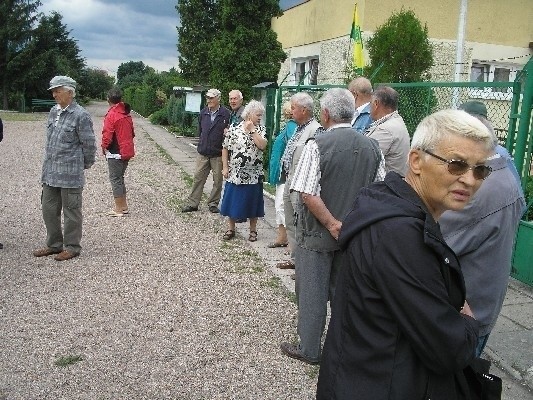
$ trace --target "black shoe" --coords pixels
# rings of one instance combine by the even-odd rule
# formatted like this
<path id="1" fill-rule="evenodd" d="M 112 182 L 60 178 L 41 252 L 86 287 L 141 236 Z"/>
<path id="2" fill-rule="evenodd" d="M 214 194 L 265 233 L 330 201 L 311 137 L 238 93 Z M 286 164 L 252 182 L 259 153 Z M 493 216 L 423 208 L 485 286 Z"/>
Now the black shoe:
<path id="1" fill-rule="evenodd" d="M 235 222 L 238 223 L 243 223 L 247 221 L 247 219 L 236 219 Z"/>
<path id="2" fill-rule="evenodd" d="M 212 205 L 210 206 L 209 207 L 209 211 L 212 213 L 219 213 L 219 210 L 217 206 Z"/>
<path id="3" fill-rule="evenodd" d="M 4 244 L 0 243 L 0 249 L 3 249 L 3 245 Z"/>
<path id="4" fill-rule="evenodd" d="M 198 211 L 198 207 L 188 206 L 184 207 L 183 207 L 181 211 L 184 213 L 189 212 L 191 212 Z"/>
<path id="5" fill-rule="evenodd" d="M 304 362 L 312 365 L 316 365 L 319 364 L 319 360 L 313 360 L 306 357 L 301 353 L 297 345 L 294 345 L 290 343 L 284 342 L 280 344 L 280 347 L 282 352 L 286 355 L 290 357 Z"/>

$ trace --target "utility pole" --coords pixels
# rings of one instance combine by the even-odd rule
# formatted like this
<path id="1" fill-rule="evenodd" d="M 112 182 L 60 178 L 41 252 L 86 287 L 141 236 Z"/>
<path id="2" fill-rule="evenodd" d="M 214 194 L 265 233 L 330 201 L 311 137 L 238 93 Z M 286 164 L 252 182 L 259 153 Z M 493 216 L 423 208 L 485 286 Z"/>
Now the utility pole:
<path id="1" fill-rule="evenodd" d="M 457 36 L 456 43 L 456 54 L 455 65 L 454 82 L 462 82 L 461 75 L 463 65 L 463 58 L 465 38 L 465 30 L 467 14 L 467 6 L 468 0 L 461 0 L 460 10 L 459 15 Z M 459 105 L 459 88 L 454 88 L 452 98 L 452 108 L 456 109 Z"/>

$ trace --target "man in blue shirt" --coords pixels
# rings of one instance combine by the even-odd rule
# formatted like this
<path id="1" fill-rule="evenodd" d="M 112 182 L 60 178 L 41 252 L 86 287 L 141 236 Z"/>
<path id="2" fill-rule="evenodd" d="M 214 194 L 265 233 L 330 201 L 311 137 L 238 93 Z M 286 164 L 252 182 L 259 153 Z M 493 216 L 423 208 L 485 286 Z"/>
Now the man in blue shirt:
<path id="1" fill-rule="evenodd" d="M 364 133 L 371 124 L 373 120 L 370 114 L 370 104 L 372 93 L 372 86 L 370 81 L 366 78 L 362 77 L 358 77 L 350 82 L 348 89 L 352 94 L 355 100 L 355 106 L 356 108 L 354 116 L 351 123 L 352 127 L 359 133 Z"/>

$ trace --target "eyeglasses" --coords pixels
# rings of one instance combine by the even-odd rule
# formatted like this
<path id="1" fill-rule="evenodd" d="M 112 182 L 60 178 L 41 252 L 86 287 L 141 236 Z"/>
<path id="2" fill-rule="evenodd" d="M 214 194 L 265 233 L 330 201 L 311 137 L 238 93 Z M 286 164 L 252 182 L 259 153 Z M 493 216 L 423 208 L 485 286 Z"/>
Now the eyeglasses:
<path id="1" fill-rule="evenodd" d="M 433 157 L 443 162 L 447 163 L 447 168 L 449 173 L 453 175 L 459 176 L 464 174 L 471 169 L 473 171 L 473 175 L 476 180 L 484 180 L 490 175 L 492 171 L 491 167 L 482 164 L 478 165 L 471 166 L 463 160 L 447 160 L 429 151 L 422 149 L 420 150 Z"/>

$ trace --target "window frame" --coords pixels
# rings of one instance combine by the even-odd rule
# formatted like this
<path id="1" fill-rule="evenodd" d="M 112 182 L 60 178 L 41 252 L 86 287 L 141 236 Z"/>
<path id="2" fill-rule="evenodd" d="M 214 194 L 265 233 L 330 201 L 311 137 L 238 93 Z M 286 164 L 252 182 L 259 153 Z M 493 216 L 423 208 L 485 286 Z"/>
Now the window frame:
<path id="1" fill-rule="evenodd" d="M 291 60 L 291 74 L 293 78 L 293 85 L 300 85 L 301 69 L 302 64 L 303 66 L 303 73 L 305 77 L 301 85 L 317 85 L 317 81 L 318 69 L 320 62 L 320 58 L 318 55 L 306 57 L 301 57 L 295 58 Z M 313 73 L 310 72 L 314 65 L 316 60 L 316 64 L 317 72 L 314 77 L 312 77 Z"/>
<path id="2" fill-rule="evenodd" d="M 506 82 L 504 81 L 494 81 L 496 69 L 504 69 L 509 71 L 509 75 L 508 82 L 514 82 L 517 74 L 520 70 L 519 66 L 510 64 L 490 63 L 485 62 L 473 61 L 470 68 L 470 80 L 472 81 L 473 74 L 475 69 L 482 69 L 481 77 L 482 75 L 484 80 L 476 80 L 476 82 Z M 469 95 L 474 98 L 497 100 L 503 100 L 512 101 L 513 93 L 512 87 L 506 88 L 494 88 L 488 87 L 486 88 L 473 88 L 469 90 Z"/>

